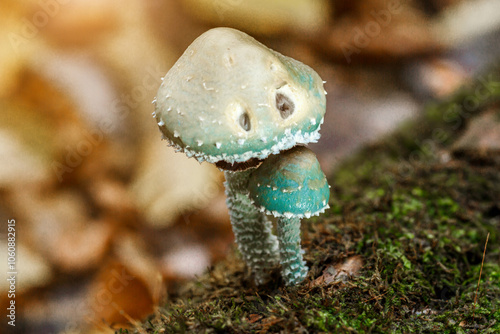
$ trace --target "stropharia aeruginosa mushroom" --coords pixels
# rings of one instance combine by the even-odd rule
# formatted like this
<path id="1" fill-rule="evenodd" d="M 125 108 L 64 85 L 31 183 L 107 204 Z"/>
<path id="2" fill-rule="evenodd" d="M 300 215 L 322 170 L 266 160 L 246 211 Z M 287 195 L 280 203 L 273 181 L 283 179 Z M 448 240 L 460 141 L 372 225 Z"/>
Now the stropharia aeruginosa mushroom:
<path id="1" fill-rule="evenodd" d="M 249 178 L 256 167 L 271 155 L 276 155 L 297 145 L 315 142 L 320 138 L 319 130 L 324 118 L 326 98 L 322 80 L 316 72 L 302 63 L 273 51 L 244 33 L 231 28 L 217 28 L 205 32 L 192 43 L 165 76 L 155 99 L 156 109 L 153 114 L 163 135 L 175 149 L 195 158 L 200 162 L 207 161 L 225 170 L 227 203 L 236 240 L 243 258 L 252 270 L 258 284 L 268 281 L 270 271 L 280 263 L 278 238 L 272 233 L 272 224 L 249 198 L 248 187 Z"/>
<path id="2" fill-rule="evenodd" d="M 293 285 L 302 281 L 307 274 L 307 268 L 303 260 L 300 245 L 300 220 L 322 213 L 327 209 L 330 192 L 326 177 L 322 171 L 314 153 L 305 147 L 297 146 L 278 155 L 274 155 L 265 160 L 250 176 L 248 185 L 249 195 L 257 207 L 262 211 L 277 217 L 277 227 L 281 268 L 283 278 L 288 285 Z"/>
<path id="3" fill-rule="evenodd" d="M 175 148 L 201 161 L 215 162 L 224 161 L 230 163 L 247 161 L 252 158 L 264 159 L 271 154 L 276 154 L 297 144 L 317 141 L 319 137 L 318 131 L 325 112 L 325 98 L 322 80 L 313 70 L 301 63 L 269 49 L 251 37 L 237 30 L 226 28 L 216 28 L 204 33 L 193 42 L 166 75 L 156 97 L 157 110 L 156 117 L 159 127 Z"/>

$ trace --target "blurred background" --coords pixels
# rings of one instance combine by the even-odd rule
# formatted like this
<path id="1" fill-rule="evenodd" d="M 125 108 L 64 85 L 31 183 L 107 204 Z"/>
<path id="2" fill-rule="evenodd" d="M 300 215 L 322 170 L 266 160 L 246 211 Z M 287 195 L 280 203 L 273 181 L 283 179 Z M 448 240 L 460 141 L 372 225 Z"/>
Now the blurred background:
<path id="1" fill-rule="evenodd" d="M 16 219 L 16 327 L 7 326 L 4 314 L 0 326 L 1 333 L 114 333 L 113 328 L 129 327 L 165 303 L 181 282 L 200 274 L 233 250 L 233 238 L 226 209 L 222 173 L 215 168 L 177 154 L 160 139 L 151 104 L 163 76 L 192 41 L 203 32 L 215 26 L 235 27 L 253 36 L 266 45 L 313 67 L 327 83 L 327 110 L 320 143 L 312 145 L 327 176 L 331 174 L 336 164 L 363 144 L 375 140 L 417 114 L 425 103 L 445 97 L 500 57 L 500 2 L 496 0 L 355 0 L 147 0 L 0 0 L 0 250 L 0 262 L 7 273 L 7 221 Z M 8 305 L 8 282 L 3 278 L 0 282 L 0 308 L 3 315 Z"/>

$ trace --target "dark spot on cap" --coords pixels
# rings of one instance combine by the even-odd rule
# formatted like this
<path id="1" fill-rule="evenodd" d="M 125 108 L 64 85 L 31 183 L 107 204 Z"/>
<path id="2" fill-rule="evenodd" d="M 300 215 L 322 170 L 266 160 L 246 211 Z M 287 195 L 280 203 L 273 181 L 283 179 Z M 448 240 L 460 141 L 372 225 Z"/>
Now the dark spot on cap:
<path id="1" fill-rule="evenodd" d="M 277 93 L 276 96 L 276 107 L 279 111 L 282 118 L 285 119 L 289 117 L 289 116 L 293 114 L 295 107 L 295 106 L 292 100 L 287 96 L 281 93 Z"/>
<path id="2" fill-rule="evenodd" d="M 251 127 L 250 117 L 249 116 L 247 112 L 246 111 L 242 113 L 239 118 L 239 124 L 246 132 L 250 131 Z"/>

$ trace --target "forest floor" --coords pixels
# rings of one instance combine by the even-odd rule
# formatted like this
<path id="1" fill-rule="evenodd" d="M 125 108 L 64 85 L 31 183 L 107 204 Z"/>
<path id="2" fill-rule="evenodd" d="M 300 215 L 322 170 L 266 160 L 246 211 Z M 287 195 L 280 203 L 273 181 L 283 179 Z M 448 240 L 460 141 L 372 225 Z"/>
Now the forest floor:
<path id="1" fill-rule="evenodd" d="M 444 102 L 436 102 L 426 107 L 419 118 L 404 125 L 398 131 L 371 145 L 341 164 L 329 179 L 332 189 L 330 204 L 332 208 L 324 216 L 303 221 L 302 243 L 310 271 L 307 280 L 297 287 L 284 287 L 278 273 L 274 282 L 257 288 L 236 251 L 202 276 L 182 287 L 171 296 L 167 304 L 132 332 L 141 333 L 185 332 L 208 333 L 264 333 L 279 332 L 314 333 L 326 332 L 345 333 L 421 333 L 430 332 L 453 333 L 500 333 L 500 115 L 500 71 L 497 67 Z M 116 333 L 128 333 L 132 330 L 120 330 Z"/>

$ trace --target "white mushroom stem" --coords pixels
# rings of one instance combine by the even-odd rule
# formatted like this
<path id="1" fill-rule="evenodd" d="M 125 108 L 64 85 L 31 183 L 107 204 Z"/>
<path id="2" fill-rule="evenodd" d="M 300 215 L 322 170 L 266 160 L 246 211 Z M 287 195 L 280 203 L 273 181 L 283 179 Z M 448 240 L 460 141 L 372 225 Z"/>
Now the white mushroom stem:
<path id="1" fill-rule="evenodd" d="M 301 240 L 300 233 L 300 218 L 296 217 L 289 218 L 283 217 L 279 217 L 277 223 L 277 230 L 279 243 L 279 247 L 281 270 L 282 276 L 287 286 L 292 286 L 298 284 L 306 278 L 308 272 L 308 268 L 302 256 L 303 252 L 300 244 Z"/>
<path id="2" fill-rule="evenodd" d="M 253 273 L 257 284 L 262 284 L 267 282 L 270 278 L 270 274 L 273 268 L 276 268 L 279 262 L 278 239 L 272 233 L 272 223 L 266 218 L 265 214 L 259 211 L 253 204 L 249 197 L 247 188 L 248 180 L 251 170 L 246 171 L 233 172 L 225 171 L 226 182 L 225 184 L 227 197 L 226 201 L 229 213 L 233 231 L 241 255 Z"/>

